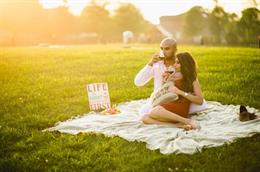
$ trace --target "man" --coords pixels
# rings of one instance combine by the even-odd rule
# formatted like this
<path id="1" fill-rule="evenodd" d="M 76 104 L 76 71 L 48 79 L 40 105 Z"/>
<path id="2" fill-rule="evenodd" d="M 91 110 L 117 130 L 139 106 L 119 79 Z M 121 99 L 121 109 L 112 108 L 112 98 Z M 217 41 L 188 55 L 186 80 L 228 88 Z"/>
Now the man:
<path id="1" fill-rule="evenodd" d="M 175 57 L 177 50 L 177 44 L 175 39 L 171 38 L 166 38 L 161 41 L 160 45 L 161 53 L 157 53 L 153 55 L 149 62 L 146 64 L 144 68 L 142 68 L 136 76 L 134 80 L 135 85 L 138 86 L 143 86 L 147 83 L 153 78 L 154 78 L 154 91 L 158 89 L 162 86 L 163 82 L 163 77 L 167 68 L 171 66 L 175 63 Z M 193 103 L 191 103 L 189 113 L 193 113 L 199 111 L 200 111 L 206 108 L 206 104 L 204 100 L 202 105 L 197 105 Z M 143 107 L 139 110 L 139 114 L 142 115 L 148 112 L 152 109 L 151 103 L 150 100 L 147 104 L 143 105 Z M 164 56 L 163 58 L 159 56 Z M 183 76 L 178 76 L 181 77 Z"/>
<path id="2" fill-rule="evenodd" d="M 172 38 L 166 38 L 161 41 L 160 46 L 160 47 L 162 54 L 157 53 L 153 55 L 153 56 L 146 66 L 137 74 L 134 81 L 136 86 L 143 86 L 153 78 L 154 78 L 154 91 L 161 87 L 162 86 L 163 76 L 164 71 L 165 73 L 166 68 L 174 64 L 175 62 L 175 57 L 177 50 L 177 45 L 176 41 Z M 164 56 L 165 57 L 161 60 L 160 56 Z"/>

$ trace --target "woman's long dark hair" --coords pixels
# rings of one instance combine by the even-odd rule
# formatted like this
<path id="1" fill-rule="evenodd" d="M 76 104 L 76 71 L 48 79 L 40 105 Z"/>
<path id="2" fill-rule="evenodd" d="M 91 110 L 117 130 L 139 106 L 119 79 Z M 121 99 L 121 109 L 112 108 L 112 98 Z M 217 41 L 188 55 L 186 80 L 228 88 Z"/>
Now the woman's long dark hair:
<path id="1" fill-rule="evenodd" d="M 193 83 L 196 79 L 197 77 L 196 64 L 193 58 L 189 53 L 185 52 L 184 53 L 180 53 L 175 56 L 178 58 L 178 59 L 181 66 L 181 72 L 183 76 L 183 78 L 181 88 L 184 91 L 189 92 L 193 92 Z"/>

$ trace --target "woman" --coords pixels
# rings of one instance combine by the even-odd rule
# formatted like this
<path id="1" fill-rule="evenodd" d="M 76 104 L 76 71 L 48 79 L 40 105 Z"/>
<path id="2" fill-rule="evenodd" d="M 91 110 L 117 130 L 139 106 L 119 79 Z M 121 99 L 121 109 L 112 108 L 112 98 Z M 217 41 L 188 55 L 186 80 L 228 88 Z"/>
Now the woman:
<path id="1" fill-rule="evenodd" d="M 161 104 L 155 107 L 147 114 L 143 115 L 142 121 L 146 124 L 173 124 L 178 127 L 188 129 L 186 130 L 199 128 L 199 126 L 188 118 L 188 114 L 189 108 L 191 102 L 202 105 L 203 99 L 202 93 L 199 82 L 197 78 L 196 65 L 194 60 L 189 53 L 185 52 L 186 53 L 181 53 L 177 54 L 176 59 L 174 65 L 176 73 L 180 72 L 182 76 L 177 80 L 175 80 L 175 86 L 169 90 L 174 92 L 179 95 L 179 99 L 175 101 Z M 170 77 L 174 78 L 174 74 L 171 74 Z M 164 78 L 167 75 L 163 74 Z"/>

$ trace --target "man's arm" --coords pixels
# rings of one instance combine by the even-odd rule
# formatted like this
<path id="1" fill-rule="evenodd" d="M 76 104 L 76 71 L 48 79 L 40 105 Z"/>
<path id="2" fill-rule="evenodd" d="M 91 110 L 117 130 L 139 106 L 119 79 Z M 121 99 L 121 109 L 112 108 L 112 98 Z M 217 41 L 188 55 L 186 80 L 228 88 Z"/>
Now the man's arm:
<path id="1" fill-rule="evenodd" d="M 153 65 L 155 63 L 159 61 L 160 61 L 159 54 L 157 53 L 155 54 L 154 54 L 145 67 L 139 71 L 139 72 L 136 76 L 134 80 L 135 85 L 138 86 L 142 86 L 146 84 L 146 83 L 150 81 L 150 79 L 154 76 Z"/>
<path id="2" fill-rule="evenodd" d="M 153 76 L 153 70 L 152 66 L 151 66 L 147 64 L 144 68 L 140 70 L 138 74 L 136 76 L 134 80 L 135 85 L 138 86 L 142 86 L 146 84 L 146 83 L 150 81 Z"/>

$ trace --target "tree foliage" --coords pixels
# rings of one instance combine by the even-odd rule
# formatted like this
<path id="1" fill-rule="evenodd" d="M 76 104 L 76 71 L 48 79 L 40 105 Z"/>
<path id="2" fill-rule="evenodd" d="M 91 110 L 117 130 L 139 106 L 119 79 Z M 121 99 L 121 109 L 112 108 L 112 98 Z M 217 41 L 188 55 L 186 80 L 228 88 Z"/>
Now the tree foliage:
<path id="1" fill-rule="evenodd" d="M 113 34 L 113 25 L 112 20 L 109 14 L 109 10 L 108 12 L 105 8 L 105 6 L 101 6 L 94 3 L 92 3 L 86 7 L 83 11 L 80 17 L 80 20 L 81 30 L 87 32 L 93 32 L 97 33 L 102 40 L 108 38 L 110 34 Z"/>
<path id="2" fill-rule="evenodd" d="M 244 42 L 251 42 L 251 41 L 256 39 L 259 35 L 260 37 L 260 11 L 256 8 L 249 8 L 242 11 L 242 16 L 239 22 L 238 21 L 239 34 Z"/>
<path id="3" fill-rule="evenodd" d="M 239 19 L 237 15 L 233 13 L 229 13 L 225 12 L 223 8 L 217 5 L 212 11 L 208 13 L 200 7 L 195 7 L 188 11 L 185 17 L 183 30 L 186 36 L 191 37 L 199 35 L 204 35 L 205 29 L 209 29 L 208 30 L 210 34 L 211 42 L 219 44 L 225 42 L 229 44 L 244 43 L 256 42 L 260 33 L 260 11 L 256 8 L 249 8 L 242 11 L 242 17 Z"/>
<path id="4" fill-rule="evenodd" d="M 197 36 L 199 34 L 204 30 L 206 23 L 207 14 L 203 8 L 199 6 L 197 6 L 192 8 L 186 13 L 184 21 L 184 34 L 191 37 L 193 36 Z"/>
<path id="5" fill-rule="evenodd" d="M 144 24 L 145 26 L 145 21 L 140 11 L 132 4 L 122 4 L 116 11 L 116 13 L 114 17 L 114 20 L 117 27 L 117 29 L 120 33 L 126 30 L 129 30 L 134 32 L 135 33 L 140 33 L 143 29 Z"/>

